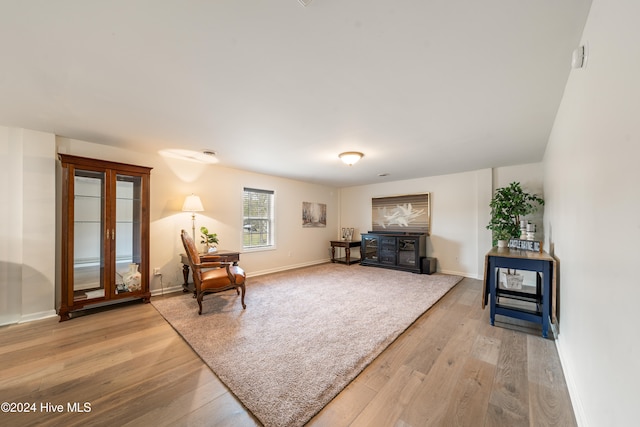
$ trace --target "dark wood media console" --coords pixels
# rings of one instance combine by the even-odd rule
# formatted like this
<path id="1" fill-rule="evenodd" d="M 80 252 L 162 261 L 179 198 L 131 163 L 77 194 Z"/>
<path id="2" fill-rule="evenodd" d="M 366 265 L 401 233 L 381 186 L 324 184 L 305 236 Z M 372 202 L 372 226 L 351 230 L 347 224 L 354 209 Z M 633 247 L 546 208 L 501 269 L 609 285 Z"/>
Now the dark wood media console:
<path id="1" fill-rule="evenodd" d="M 373 266 L 408 271 L 416 273 L 423 273 L 422 269 L 423 261 L 426 257 L 426 233 L 371 232 L 361 235 L 361 265 Z"/>

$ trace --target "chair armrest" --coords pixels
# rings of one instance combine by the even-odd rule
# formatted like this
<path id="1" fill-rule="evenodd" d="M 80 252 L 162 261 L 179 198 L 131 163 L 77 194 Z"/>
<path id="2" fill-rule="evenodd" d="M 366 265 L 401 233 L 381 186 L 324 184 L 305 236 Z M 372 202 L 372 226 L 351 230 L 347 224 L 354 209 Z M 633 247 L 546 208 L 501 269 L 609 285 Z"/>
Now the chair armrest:
<path id="1" fill-rule="evenodd" d="M 232 266 L 227 265 L 226 271 L 229 278 L 231 282 L 235 284 L 240 285 L 244 284 L 246 275 L 244 271 L 241 267 L 232 265 Z"/>

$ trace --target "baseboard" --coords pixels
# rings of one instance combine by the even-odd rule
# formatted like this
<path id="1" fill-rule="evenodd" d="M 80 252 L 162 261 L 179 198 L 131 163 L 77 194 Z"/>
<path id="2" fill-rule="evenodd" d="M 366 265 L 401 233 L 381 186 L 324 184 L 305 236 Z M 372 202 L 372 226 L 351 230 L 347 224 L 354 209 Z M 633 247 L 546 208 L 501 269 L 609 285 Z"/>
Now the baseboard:
<path id="1" fill-rule="evenodd" d="M 290 270 L 317 265 L 330 262 L 330 258 L 326 258 L 328 259 L 319 260 L 303 263 L 285 266 L 255 272 L 247 273 L 247 278 L 255 277 L 267 274 L 275 273 Z"/>
<path id="2" fill-rule="evenodd" d="M 38 320 L 40 320 L 57 316 L 57 314 L 56 310 L 46 310 L 48 311 L 39 312 L 21 316 L 20 320 L 16 323 L 24 323 L 33 321 Z"/>
<path id="3" fill-rule="evenodd" d="M 576 387 L 573 374 L 566 361 L 560 340 L 556 339 L 555 342 L 556 348 L 559 356 L 560 362 L 567 386 L 575 416 L 578 427 L 589 427 L 589 426 L 586 420 L 585 412 Z"/>
<path id="4" fill-rule="evenodd" d="M 436 273 L 438 273 L 450 275 L 454 275 L 475 279 L 481 280 L 484 278 L 468 273 L 449 270 L 442 270 L 440 271 L 436 271 Z"/>
<path id="5" fill-rule="evenodd" d="M 151 290 L 151 296 L 156 296 L 163 295 L 166 293 L 171 293 L 176 292 L 183 291 L 183 286 L 181 285 L 175 285 L 169 287 Z"/>
<path id="6" fill-rule="evenodd" d="M 291 265 L 253 272 L 247 273 L 248 278 L 269 274 L 290 270 L 317 265 L 330 262 L 330 258 L 310 262 Z M 151 296 L 157 296 L 170 293 L 183 291 L 183 287 L 181 283 L 180 285 L 175 285 L 165 288 L 155 289 L 151 291 Z"/>

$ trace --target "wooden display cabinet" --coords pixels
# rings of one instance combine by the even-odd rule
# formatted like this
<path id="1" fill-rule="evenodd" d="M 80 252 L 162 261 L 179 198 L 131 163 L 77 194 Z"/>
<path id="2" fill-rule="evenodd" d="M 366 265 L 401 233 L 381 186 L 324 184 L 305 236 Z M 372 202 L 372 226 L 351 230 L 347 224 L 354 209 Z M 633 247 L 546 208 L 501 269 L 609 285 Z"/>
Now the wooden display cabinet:
<path id="1" fill-rule="evenodd" d="M 149 192 L 151 168 L 85 158 L 63 154 L 59 154 L 61 165 L 62 202 L 61 217 L 61 299 L 58 313 L 61 321 L 69 320 L 71 312 L 93 305 L 139 298 L 146 302 L 150 301 L 149 280 Z M 127 281 L 132 263 L 136 265 L 140 274 L 139 281 Z"/>

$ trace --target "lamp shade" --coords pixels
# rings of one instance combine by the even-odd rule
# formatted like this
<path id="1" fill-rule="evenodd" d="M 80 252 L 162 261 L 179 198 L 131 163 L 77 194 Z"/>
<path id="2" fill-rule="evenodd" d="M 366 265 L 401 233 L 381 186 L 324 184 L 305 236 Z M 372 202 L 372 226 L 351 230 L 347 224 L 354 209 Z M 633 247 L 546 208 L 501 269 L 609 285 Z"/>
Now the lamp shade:
<path id="1" fill-rule="evenodd" d="M 192 194 L 186 198 L 183 204 L 182 211 L 191 212 L 200 212 L 204 210 L 202 203 L 199 196 Z"/>
<path id="2" fill-rule="evenodd" d="M 350 166 L 354 164 L 361 159 L 364 155 L 363 153 L 359 152 L 344 152 L 340 154 L 339 153 L 339 158 L 346 164 Z"/>

